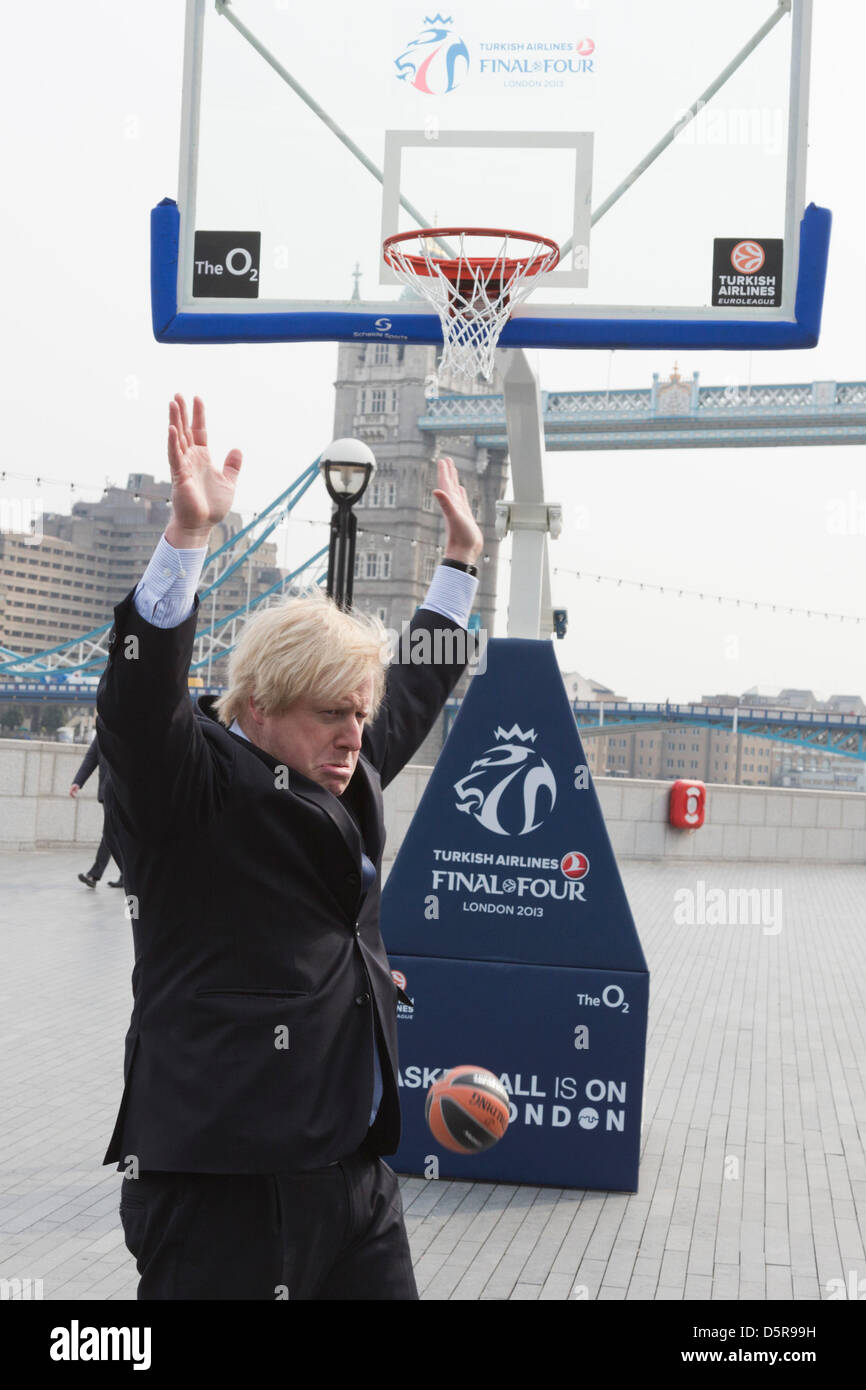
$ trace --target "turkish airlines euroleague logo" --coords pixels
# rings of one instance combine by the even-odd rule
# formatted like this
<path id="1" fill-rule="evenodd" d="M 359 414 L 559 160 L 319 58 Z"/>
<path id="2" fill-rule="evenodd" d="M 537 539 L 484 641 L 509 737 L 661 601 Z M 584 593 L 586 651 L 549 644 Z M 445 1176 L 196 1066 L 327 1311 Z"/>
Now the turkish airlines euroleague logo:
<path id="1" fill-rule="evenodd" d="M 399 970 L 391 969 L 391 978 L 398 990 L 403 992 L 405 998 L 398 998 L 397 1005 L 397 1018 L 411 1020 L 414 1016 L 414 999 L 407 994 L 408 983 L 406 975 Z"/>
<path id="2" fill-rule="evenodd" d="M 572 851 L 565 854 L 561 861 L 560 868 L 565 877 L 570 880 L 578 880 L 583 878 L 588 874 L 590 866 L 587 856 L 578 851 Z"/>
<path id="3" fill-rule="evenodd" d="M 713 266 L 712 305 L 722 307 L 745 307 L 755 309 L 778 308 L 782 302 L 784 240 L 780 238 L 731 237 L 713 239 Z"/>
<path id="4" fill-rule="evenodd" d="M 737 272 L 750 275 L 756 273 L 762 269 L 766 259 L 763 246 L 759 242 L 752 240 L 744 240 L 737 243 L 731 251 L 730 260 L 733 267 Z"/>

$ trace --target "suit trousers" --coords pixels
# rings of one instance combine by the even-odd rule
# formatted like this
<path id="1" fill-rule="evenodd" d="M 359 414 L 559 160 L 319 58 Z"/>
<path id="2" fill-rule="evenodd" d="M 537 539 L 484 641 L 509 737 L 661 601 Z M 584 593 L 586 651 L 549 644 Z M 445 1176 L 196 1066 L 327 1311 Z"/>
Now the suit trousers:
<path id="1" fill-rule="evenodd" d="M 89 872 L 94 879 L 100 880 L 106 868 L 110 858 L 113 858 L 119 869 L 119 877 L 122 877 L 122 867 L 116 846 L 111 839 L 105 817 L 103 815 L 103 831 L 93 864 Z"/>
<path id="2" fill-rule="evenodd" d="M 417 1295 L 397 1178 L 385 1161 L 361 1151 L 344 1161 L 306 1172 L 256 1175 L 148 1172 L 123 1180 L 119 1207 L 127 1247 L 136 1258 L 140 1278 L 138 1300 L 416 1300 Z"/>
<path id="3" fill-rule="evenodd" d="M 100 880 L 106 868 L 110 858 L 114 857 L 111 852 L 110 848 L 104 834 L 103 834 L 98 847 L 93 864 L 89 871 L 90 875 L 96 880 Z"/>

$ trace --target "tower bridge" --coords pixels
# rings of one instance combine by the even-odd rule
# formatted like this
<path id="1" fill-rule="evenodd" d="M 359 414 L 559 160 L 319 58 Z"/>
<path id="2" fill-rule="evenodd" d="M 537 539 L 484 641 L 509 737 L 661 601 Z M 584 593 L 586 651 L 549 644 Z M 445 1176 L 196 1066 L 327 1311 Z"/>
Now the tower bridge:
<path id="1" fill-rule="evenodd" d="M 625 726 L 660 728 L 673 725 L 716 728 L 860 760 L 866 760 L 866 716 L 828 712 L 789 711 L 767 707 L 715 706 L 697 703 L 603 702 L 571 701 L 571 707 L 584 739 Z M 34 703 L 43 701 L 80 705 L 95 704 L 98 680 L 91 676 L 79 681 L 56 677 L 0 680 L 0 702 Z M 222 695 L 226 688 L 222 683 L 205 681 L 195 670 L 191 696 Z M 444 713 L 444 729 L 447 735 L 462 702 L 453 698 L 447 702 Z"/>
<path id="2" fill-rule="evenodd" d="M 716 706 L 698 703 L 596 702 L 572 701 L 571 705 L 583 739 L 621 727 L 638 725 L 659 728 L 672 726 L 707 727 L 797 745 L 810 750 L 840 755 L 859 760 L 866 760 L 866 716 L 828 712 L 793 711 L 768 707 Z M 450 700 L 445 709 L 445 729 L 449 730 L 459 708 L 460 701 Z"/>
<path id="3" fill-rule="evenodd" d="M 505 458 L 509 443 L 505 394 L 424 396 L 425 364 L 431 365 L 436 350 L 417 346 L 401 352 L 380 344 L 371 349 L 341 344 L 335 434 L 366 438 L 376 452 L 383 482 L 359 513 L 360 532 L 375 559 L 382 540 L 395 546 L 394 566 L 373 573 L 363 549 L 356 591 L 361 603 L 386 603 L 376 611 L 395 627 L 398 603 L 415 607 L 435 560 L 436 518 L 428 504 L 430 460 L 440 452 L 454 453 L 460 468 L 476 481 L 469 486 L 491 559 L 477 602 L 484 628 L 492 631 L 495 605 L 495 561 L 498 549 L 492 519 L 505 485 Z M 675 369 L 668 381 L 654 374 L 650 388 L 611 391 L 541 392 L 545 448 L 559 450 L 854 444 L 866 442 L 866 382 L 821 381 L 779 385 L 701 386 L 698 372 L 685 381 Z M 196 694 L 222 692 L 227 660 L 248 613 L 279 600 L 291 585 L 323 582 L 328 547 L 318 548 L 268 589 L 216 622 L 214 595 L 236 572 L 250 572 L 252 556 L 318 477 L 318 460 L 303 470 L 264 510 L 208 558 L 201 598 L 203 616 L 191 669 Z M 718 726 L 854 758 L 866 757 L 866 719 L 862 716 L 703 706 L 620 702 L 572 706 L 586 736 L 618 723 L 673 723 Z M 106 659 L 109 622 L 49 649 L 25 656 L 0 647 L 0 701 L 91 703 Z M 446 733 L 458 705 L 452 701 L 444 712 Z M 413 565 L 414 585 L 407 588 L 406 574 Z"/>
<path id="4" fill-rule="evenodd" d="M 684 381 L 675 370 L 666 382 L 654 374 L 650 389 L 602 391 L 541 391 L 545 449 L 550 451 L 793 446 L 866 443 L 866 382 L 819 382 L 779 385 L 701 386 L 697 372 Z M 506 401 L 503 394 L 465 396 L 446 395 L 430 400 L 417 425 L 420 431 L 437 436 L 472 435 L 477 448 L 507 449 Z"/>

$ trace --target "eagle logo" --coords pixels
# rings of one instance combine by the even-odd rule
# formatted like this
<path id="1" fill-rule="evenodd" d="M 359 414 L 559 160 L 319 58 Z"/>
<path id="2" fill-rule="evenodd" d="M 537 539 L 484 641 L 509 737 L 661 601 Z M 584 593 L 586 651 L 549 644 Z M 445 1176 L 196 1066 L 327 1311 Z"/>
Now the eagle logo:
<path id="1" fill-rule="evenodd" d="M 409 43 L 403 53 L 394 60 L 397 78 L 427 95 L 445 95 L 455 89 L 467 74 L 470 64 L 469 51 L 464 41 L 452 29 L 452 17 L 438 14 L 424 17 L 425 28 Z"/>
<path id="2" fill-rule="evenodd" d="M 537 737 L 535 730 L 524 732 L 515 724 L 509 729 L 497 728 L 494 736 L 497 742 L 472 763 L 469 771 L 454 787 L 458 797 L 455 809 L 472 816 L 489 831 L 499 835 L 524 835 L 538 829 L 553 809 L 556 799 L 556 783 L 552 769 L 533 746 Z"/>

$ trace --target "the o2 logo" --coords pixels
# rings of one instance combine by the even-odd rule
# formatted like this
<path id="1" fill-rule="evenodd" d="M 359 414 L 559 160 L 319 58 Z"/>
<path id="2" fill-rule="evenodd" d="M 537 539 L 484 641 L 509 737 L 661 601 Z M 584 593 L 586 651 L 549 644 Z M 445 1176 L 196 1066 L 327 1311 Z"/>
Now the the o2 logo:
<path id="1" fill-rule="evenodd" d="M 194 298 L 257 298 L 259 291 L 261 236 L 260 232 L 197 231 L 195 235 L 192 292 Z"/>
<path id="2" fill-rule="evenodd" d="M 258 267 L 254 265 L 250 252 L 244 247 L 233 247 L 227 254 L 225 260 L 225 268 L 230 275 L 248 277 L 254 284 L 258 279 Z"/>
<path id="3" fill-rule="evenodd" d="M 607 1007 L 620 1010 L 624 1013 L 629 1013 L 629 1004 L 625 997 L 624 992 L 619 985 L 608 985 L 602 991 L 601 995 L 602 1003 Z"/>
<path id="4" fill-rule="evenodd" d="M 579 1006 L 597 1008 L 602 1006 L 619 1011 L 624 1014 L 629 1014 L 629 1003 L 625 996 L 623 989 L 618 984 L 609 984 L 602 990 L 600 995 L 595 995 L 585 991 L 578 992 L 575 997 Z M 576 1034 L 582 1025 L 574 1029 Z"/>

